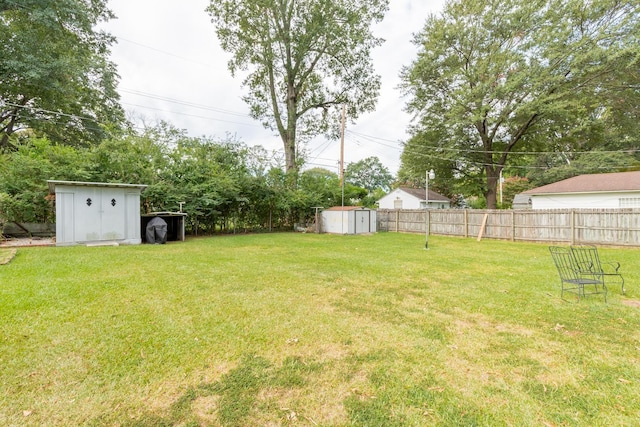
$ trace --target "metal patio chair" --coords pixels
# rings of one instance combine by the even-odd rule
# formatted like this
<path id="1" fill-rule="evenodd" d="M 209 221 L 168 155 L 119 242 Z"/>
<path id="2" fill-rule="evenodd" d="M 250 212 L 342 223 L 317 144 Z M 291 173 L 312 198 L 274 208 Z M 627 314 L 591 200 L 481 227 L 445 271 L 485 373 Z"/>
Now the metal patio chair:
<path id="1" fill-rule="evenodd" d="M 604 294 L 604 299 L 606 303 L 607 288 L 605 284 L 604 277 L 602 273 L 587 271 L 581 271 L 578 266 L 577 261 L 569 247 L 551 246 L 549 248 L 553 260 L 558 271 L 561 283 L 561 297 L 563 297 L 564 291 L 577 293 L 578 300 L 582 297 L 586 297 L 587 294 Z"/>
<path id="2" fill-rule="evenodd" d="M 596 273 L 602 275 L 604 280 L 608 283 L 612 280 L 621 286 L 622 294 L 625 294 L 624 279 L 619 271 L 620 267 L 620 262 L 601 262 L 596 246 L 590 245 L 572 245 L 570 248 L 578 267 L 581 272 L 590 273 Z"/>

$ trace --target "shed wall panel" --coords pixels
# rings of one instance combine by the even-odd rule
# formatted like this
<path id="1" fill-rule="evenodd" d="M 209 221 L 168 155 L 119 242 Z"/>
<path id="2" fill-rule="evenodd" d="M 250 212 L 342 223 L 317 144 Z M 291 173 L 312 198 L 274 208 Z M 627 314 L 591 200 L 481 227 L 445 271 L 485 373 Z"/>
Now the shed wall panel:
<path id="1" fill-rule="evenodd" d="M 74 218 L 74 194 L 71 192 L 61 192 L 56 195 L 56 243 L 71 243 L 75 241 L 74 226 L 75 219 Z"/>

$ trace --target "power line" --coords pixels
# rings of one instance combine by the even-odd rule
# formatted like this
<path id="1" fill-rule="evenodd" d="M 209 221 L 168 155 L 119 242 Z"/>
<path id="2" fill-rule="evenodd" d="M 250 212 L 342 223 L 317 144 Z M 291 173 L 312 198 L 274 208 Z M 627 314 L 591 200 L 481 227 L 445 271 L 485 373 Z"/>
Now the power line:
<path id="1" fill-rule="evenodd" d="M 55 111 L 29 105 L 23 105 L 5 101 L 0 101 L 0 105 L 4 105 L 15 108 L 32 110 L 34 112 L 48 114 L 54 116 L 45 118 L 42 120 L 52 121 L 60 123 L 59 117 L 61 116 L 84 122 L 88 121 L 103 126 L 103 128 L 99 128 L 91 126 L 84 126 L 85 129 L 97 131 L 102 131 L 108 134 L 110 134 L 107 130 L 105 124 L 101 122 L 96 118 L 61 112 L 62 111 Z"/>
<path id="2" fill-rule="evenodd" d="M 204 62 L 185 57 L 166 51 L 134 41 L 118 36 L 116 36 L 116 39 L 148 49 L 159 53 L 190 62 L 201 65 L 208 68 L 214 68 L 213 64 L 204 63 Z"/>
<path id="3" fill-rule="evenodd" d="M 489 154 L 503 154 L 503 151 L 492 151 L 477 149 L 469 149 L 455 148 L 440 146 L 429 146 L 429 148 L 437 148 L 438 150 L 449 151 L 459 153 L 461 152 L 466 153 Z M 640 149 L 626 149 L 624 150 L 594 151 L 572 151 L 573 154 L 610 154 L 624 152 L 631 154 L 640 151 Z M 365 137 L 373 142 L 386 147 L 394 148 L 398 148 L 398 147 L 375 141 L 376 140 L 388 142 L 398 142 L 391 140 L 373 136 L 351 131 L 347 131 L 347 133 L 351 133 L 358 136 Z M 514 151 L 509 153 L 509 155 L 539 155 L 558 154 L 557 151 Z M 405 146 L 403 150 L 407 150 Z"/>
<path id="4" fill-rule="evenodd" d="M 248 114 L 220 108 L 183 100 L 168 97 L 138 90 L 125 88 L 121 88 L 120 91 L 126 93 L 147 98 L 165 101 L 171 103 L 195 108 L 210 111 L 247 118 L 251 118 Z"/>
<path id="5" fill-rule="evenodd" d="M 252 123 L 246 123 L 227 120 L 210 117 L 202 116 L 191 114 L 179 112 L 167 110 L 159 108 L 142 105 L 124 102 L 122 104 L 134 107 L 163 112 L 185 116 L 195 118 L 217 121 L 222 122 L 247 126 L 258 127 L 263 127 Z"/>

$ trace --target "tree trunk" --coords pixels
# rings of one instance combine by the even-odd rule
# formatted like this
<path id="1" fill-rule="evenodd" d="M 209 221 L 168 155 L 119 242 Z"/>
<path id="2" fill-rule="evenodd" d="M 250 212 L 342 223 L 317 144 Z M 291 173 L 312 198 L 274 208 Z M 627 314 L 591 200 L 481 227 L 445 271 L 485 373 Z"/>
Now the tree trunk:
<path id="1" fill-rule="evenodd" d="M 294 85 L 291 82 L 288 89 L 287 106 L 287 119 L 285 135 L 282 135 L 285 153 L 286 169 L 290 185 L 295 186 L 295 182 L 297 181 L 298 169 L 298 163 L 296 145 L 297 106 L 297 97 Z"/>
<path id="2" fill-rule="evenodd" d="M 492 166 L 486 166 L 487 185 L 485 195 L 486 200 L 487 204 L 487 209 L 497 209 L 497 187 L 501 168 L 495 168 Z"/>
<path id="3" fill-rule="evenodd" d="M 18 110 L 15 108 L 10 116 L 9 123 L 5 127 L 4 131 L 2 134 L 2 138 L 0 138 L 0 151 L 3 151 L 7 149 L 9 145 L 9 139 L 10 135 L 14 132 L 14 128 L 17 115 L 18 117 Z"/>

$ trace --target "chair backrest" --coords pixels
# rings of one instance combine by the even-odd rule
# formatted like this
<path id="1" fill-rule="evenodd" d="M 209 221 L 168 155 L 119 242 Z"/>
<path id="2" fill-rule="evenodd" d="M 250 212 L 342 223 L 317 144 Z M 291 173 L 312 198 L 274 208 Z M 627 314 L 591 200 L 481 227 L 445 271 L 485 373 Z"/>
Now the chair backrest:
<path id="1" fill-rule="evenodd" d="M 588 245 L 575 245 L 570 247 L 572 255 L 575 259 L 576 265 L 581 272 L 600 273 L 603 271 L 596 246 Z"/>
<path id="2" fill-rule="evenodd" d="M 575 260 L 569 248 L 557 246 L 550 246 L 549 249 L 559 274 L 562 281 L 568 281 L 577 279 L 579 275 L 576 267 Z"/>

